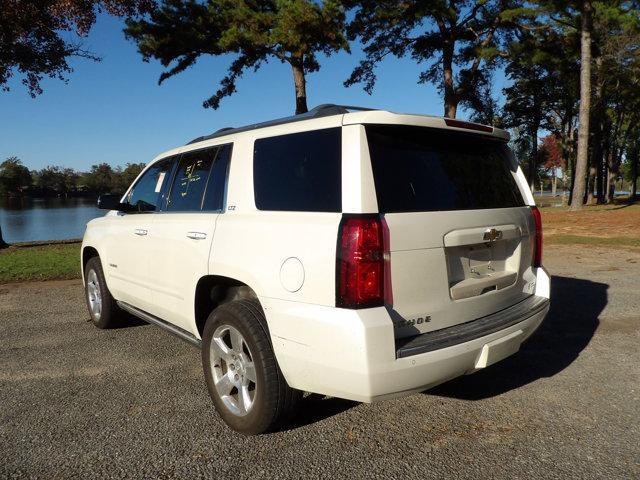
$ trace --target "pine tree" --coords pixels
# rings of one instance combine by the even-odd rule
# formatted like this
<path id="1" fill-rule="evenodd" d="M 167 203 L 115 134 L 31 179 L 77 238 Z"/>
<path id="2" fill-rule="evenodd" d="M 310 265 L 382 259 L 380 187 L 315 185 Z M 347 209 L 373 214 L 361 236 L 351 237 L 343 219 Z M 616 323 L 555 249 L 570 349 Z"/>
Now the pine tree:
<path id="1" fill-rule="evenodd" d="M 500 56 L 502 43 L 520 11 L 517 7 L 518 2 L 507 0 L 440 0 L 429 2 L 414 0 L 350 0 L 345 3 L 354 10 L 354 18 L 347 29 L 350 39 L 360 39 L 364 46 L 365 59 L 361 61 L 345 82 L 346 87 L 363 82 L 365 92 L 371 93 L 376 82 L 375 67 L 388 55 L 399 57 L 408 55 L 417 62 L 427 66 L 418 79 L 420 83 L 431 83 L 437 86 L 443 97 L 445 117 L 455 118 L 459 104 L 475 110 L 482 110 L 485 88 L 490 81 L 491 72 Z"/>
<path id="2" fill-rule="evenodd" d="M 144 60 L 158 59 L 164 67 L 170 67 L 158 78 L 160 83 L 194 65 L 200 56 L 209 55 L 217 56 L 231 54 L 235 57 L 215 94 L 204 102 L 204 107 L 218 108 L 222 99 L 236 92 L 236 81 L 248 70 L 255 71 L 272 58 L 290 66 L 293 78 L 295 91 L 295 113 L 307 112 L 306 74 L 320 70 L 319 54 L 330 55 L 342 50 L 349 51 L 349 46 L 343 33 L 345 18 L 344 11 L 339 1 L 333 0 L 317 2 L 309 0 L 210 0 L 203 2 L 192 0 L 163 0 L 158 7 L 150 16 L 128 21 L 125 34 L 136 42 Z"/>

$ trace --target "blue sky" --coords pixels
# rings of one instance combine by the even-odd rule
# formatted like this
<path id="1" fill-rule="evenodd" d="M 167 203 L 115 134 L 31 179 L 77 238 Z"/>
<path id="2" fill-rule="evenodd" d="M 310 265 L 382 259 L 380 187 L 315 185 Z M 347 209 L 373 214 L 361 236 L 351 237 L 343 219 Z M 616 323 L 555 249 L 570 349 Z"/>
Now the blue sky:
<path id="1" fill-rule="evenodd" d="M 0 161 L 9 156 L 18 156 L 30 170 L 54 164 L 86 171 L 93 164 L 106 162 L 115 166 L 133 162 L 147 162 L 163 151 L 185 143 L 191 139 L 226 126 L 238 126 L 293 114 L 294 107 L 293 81 L 289 67 L 275 60 L 265 65 L 256 73 L 247 73 L 237 86 L 239 92 L 223 100 L 218 110 L 204 109 L 201 103 L 214 93 L 232 58 L 226 57 L 202 59 L 197 65 L 158 86 L 157 81 L 162 68 L 158 62 L 144 63 L 132 42 L 124 39 L 121 20 L 103 14 L 84 43 L 85 47 L 103 58 L 102 62 L 77 59 L 71 62 L 74 69 L 67 84 L 56 80 L 43 80 L 44 93 L 33 100 L 16 77 L 10 82 L 11 92 L 0 92 Z M 345 53 L 321 59 L 322 69 L 307 76 L 308 108 L 324 102 L 373 107 L 395 111 L 442 115 L 442 103 L 435 86 L 416 84 L 421 68 L 410 59 L 389 59 L 378 67 L 378 82 L 372 96 L 367 95 L 360 86 L 345 88 L 342 83 L 362 56 L 356 46 L 351 55 Z M 499 74 L 495 83 L 497 94 L 505 81 Z"/>

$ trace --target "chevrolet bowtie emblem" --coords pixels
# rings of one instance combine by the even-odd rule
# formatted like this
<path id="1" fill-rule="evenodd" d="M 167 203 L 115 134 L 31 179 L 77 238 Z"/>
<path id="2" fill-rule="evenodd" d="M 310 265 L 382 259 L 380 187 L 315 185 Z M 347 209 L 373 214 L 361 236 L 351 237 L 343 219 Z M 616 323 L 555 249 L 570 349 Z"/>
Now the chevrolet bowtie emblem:
<path id="1" fill-rule="evenodd" d="M 494 228 L 491 229 L 486 231 L 485 230 L 483 238 L 485 241 L 492 242 L 502 238 L 503 234 L 503 232 Z"/>

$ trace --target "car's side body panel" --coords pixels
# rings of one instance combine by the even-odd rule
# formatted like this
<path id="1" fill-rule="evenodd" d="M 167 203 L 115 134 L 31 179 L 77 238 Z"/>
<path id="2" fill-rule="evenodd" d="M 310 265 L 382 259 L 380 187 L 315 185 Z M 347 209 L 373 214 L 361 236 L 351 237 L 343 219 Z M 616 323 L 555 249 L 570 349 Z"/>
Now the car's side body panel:
<path id="1" fill-rule="evenodd" d="M 237 279 L 251 287 L 259 297 L 277 298 L 312 304 L 335 305 L 335 263 L 326 260 L 335 257 L 336 235 L 341 213 L 261 211 L 256 208 L 253 185 L 253 158 L 254 142 L 258 139 L 284 134 L 308 131 L 308 127 L 302 121 L 294 129 L 289 126 L 277 126 L 258 131 L 239 134 L 244 137 L 234 143 L 234 154 L 230 166 L 225 213 L 220 216 L 214 238 L 209 268 L 211 274 Z M 330 117 L 314 127 L 318 129 L 339 127 L 341 123 L 339 118 Z"/>
<path id="2" fill-rule="evenodd" d="M 150 259 L 148 248 L 149 242 L 148 234 L 151 229 L 152 215 L 124 215 L 111 212 L 103 217 L 93 220 L 88 224 L 87 231 L 83 239 L 83 249 L 88 246 L 95 248 L 100 255 L 106 282 L 114 298 L 130 303 L 134 302 L 142 309 L 148 309 L 152 306 L 151 297 L 151 288 L 152 280 L 148 274 L 148 263 Z M 147 235 L 139 235 L 143 231 L 147 231 Z"/>
<path id="3" fill-rule="evenodd" d="M 181 212 L 175 213 L 167 212 L 154 215 L 148 247 L 150 257 L 154 259 L 149 263 L 149 275 L 153 280 L 151 287 L 152 304 L 148 312 L 158 317 L 169 321 L 179 327 L 197 336 L 198 332 L 195 322 L 194 307 L 196 287 L 200 279 L 209 274 L 208 265 L 212 243 L 215 236 L 216 222 L 220 214 L 209 212 Z"/>

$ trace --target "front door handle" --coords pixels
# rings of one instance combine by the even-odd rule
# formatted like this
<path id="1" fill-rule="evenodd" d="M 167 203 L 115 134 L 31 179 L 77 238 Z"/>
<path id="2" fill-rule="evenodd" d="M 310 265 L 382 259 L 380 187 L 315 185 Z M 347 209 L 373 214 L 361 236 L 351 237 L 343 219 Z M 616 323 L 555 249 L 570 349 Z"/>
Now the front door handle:
<path id="1" fill-rule="evenodd" d="M 137 228 L 135 229 L 134 230 L 134 234 L 141 236 L 146 236 L 148 232 L 146 231 L 148 230 L 142 229 Z"/>
<path id="2" fill-rule="evenodd" d="M 196 240 L 201 240 L 206 239 L 207 235 L 206 233 L 200 232 L 189 232 L 186 234 L 187 238 L 188 238 Z"/>

